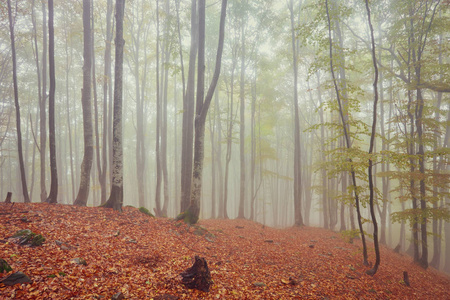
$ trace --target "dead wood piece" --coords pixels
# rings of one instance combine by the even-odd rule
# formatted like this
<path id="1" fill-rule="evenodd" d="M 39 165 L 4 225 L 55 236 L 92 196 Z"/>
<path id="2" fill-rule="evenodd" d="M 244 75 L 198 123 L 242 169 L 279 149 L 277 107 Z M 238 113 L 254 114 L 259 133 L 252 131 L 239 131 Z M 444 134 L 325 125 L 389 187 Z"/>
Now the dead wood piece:
<path id="1" fill-rule="evenodd" d="M 405 284 L 405 285 L 409 287 L 410 285 L 409 277 L 407 271 L 404 271 L 403 274 L 403 280 Z"/>
<path id="2" fill-rule="evenodd" d="M 7 272 L 13 271 L 12 270 L 12 269 L 9 264 L 8 264 L 6 260 L 2 259 L 0 259 L 0 273 Z"/>
<path id="3" fill-rule="evenodd" d="M 124 294 L 120 292 L 115 294 L 110 298 L 113 300 L 121 300 L 125 299 L 124 295 L 122 295 Z"/>
<path id="4" fill-rule="evenodd" d="M 212 283 L 210 272 L 205 259 L 195 255 L 195 261 L 192 267 L 188 269 L 181 273 L 182 279 L 182 283 L 187 287 L 193 289 L 197 289 L 205 292 L 209 292 L 209 289 Z"/>
<path id="5" fill-rule="evenodd" d="M 31 279 L 26 275 L 22 272 L 17 272 L 10 275 L 5 278 L 0 280 L 0 283 L 3 283 L 4 285 L 11 286 L 20 283 L 30 283 L 31 281 Z"/>
<path id="6" fill-rule="evenodd" d="M 11 203 L 12 193 L 13 192 L 8 192 L 6 198 L 4 202 L 7 203 Z"/>

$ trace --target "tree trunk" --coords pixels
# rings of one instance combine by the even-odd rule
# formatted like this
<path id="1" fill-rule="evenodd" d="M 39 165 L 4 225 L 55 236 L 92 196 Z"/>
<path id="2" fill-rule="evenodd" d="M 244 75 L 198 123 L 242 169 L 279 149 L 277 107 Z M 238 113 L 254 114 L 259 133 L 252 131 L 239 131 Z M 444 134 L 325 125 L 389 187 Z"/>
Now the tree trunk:
<path id="1" fill-rule="evenodd" d="M 183 100 L 183 122 L 182 129 L 181 178 L 181 205 L 180 209 L 182 213 L 189 207 L 191 190 L 191 189 L 193 154 L 193 132 L 195 97 L 195 68 L 198 42 L 197 41 L 197 9 L 196 0 L 192 0 L 191 11 L 191 42 L 189 60 L 189 65 L 186 94 L 185 93 Z"/>
<path id="2" fill-rule="evenodd" d="M 121 211 L 123 203 L 123 155 L 122 132 L 122 96 L 123 74 L 123 56 L 125 40 L 123 38 L 123 25 L 125 0 L 116 0 L 116 17 L 115 60 L 115 71 L 114 94 L 114 111 L 113 134 L 113 157 L 112 180 L 111 192 L 108 201 L 102 206 Z"/>
<path id="3" fill-rule="evenodd" d="M 251 163 L 250 172 L 251 172 L 250 176 L 251 176 L 250 180 L 251 184 L 250 189 L 251 198 L 250 209 L 250 220 L 255 221 L 255 197 L 256 199 L 255 190 L 255 181 L 256 159 L 256 141 L 255 128 L 256 124 L 255 120 L 256 106 L 256 75 L 254 81 L 252 84 L 252 90 L 251 113 L 251 151 L 250 156 L 251 154 Z M 256 74 L 256 70 L 255 73 Z"/>
<path id="4" fill-rule="evenodd" d="M 245 29 L 246 25 L 245 21 L 246 17 L 244 12 L 246 8 L 241 8 L 243 12 L 241 20 L 241 63 L 240 86 L 240 194 L 239 203 L 238 218 L 245 218 L 244 207 L 245 209 L 245 184 L 246 186 L 245 177 L 245 113 L 245 57 L 246 53 L 245 44 Z M 243 1 L 242 5 L 247 5 L 248 1 Z"/>
<path id="5" fill-rule="evenodd" d="M 54 26 L 53 17 L 54 13 L 53 8 L 53 0 L 48 0 L 49 17 L 48 21 L 49 37 L 49 73 L 50 79 L 49 102 L 49 142 L 50 158 L 51 180 L 51 186 L 49 195 L 46 202 L 53 203 L 57 203 L 58 189 L 58 184 L 56 154 L 55 120 L 55 68 L 54 45 Z"/>
<path id="6" fill-rule="evenodd" d="M 160 138 L 161 132 L 161 102 L 160 79 L 160 58 L 159 60 L 160 51 L 159 40 L 160 42 L 159 25 L 159 1 L 157 0 L 156 14 L 157 24 L 156 52 L 156 107 L 157 105 L 156 114 L 156 141 L 155 145 L 156 161 L 156 177 L 155 200 L 155 212 L 156 216 L 162 216 L 161 203 L 160 199 L 161 193 L 161 183 L 162 179 L 161 160 Z"/>
<path id="7" fill-rule="evenodd" d="M 205 125 L 207 113 L 219 78 L 221 66 L 225 29 L 225 21 L 227 0 L 222 0 L 219 36 L 219 41 L 217 50 L 215 70 L 213 77 L 204 101 L 203 100 L 204 93 L 202 86 L 204 83 L 204 59 L 205 37 L 205 0 L 199 0 L 199 46 L 198 50 L 199 60 L 199 71 L 197 93 L 197 105 L 196 110 L 197 114 L 195 123 L 194 166 L 192 179 L 193 185 L 191 195 L 190 204 L 187 212 L 191 214 L 190 223 L 196 223 L 199 217 L 203 166 Z"/>
<path id="8" fill-rule="evenodd" d="M 346 120 L 344 116 L 344 110 L 342 104 L 340 100 L 340 96 L 336 78 L 334 74 L 333 59 L 333 55 L 331 35 L 331 24 L 329 11 L 328 6 L 328 1 L 326 0 L 326 10 L 328 22 L 329 43 L 330 49 L 329 48 L 330 64 L 330 68 L 332 75 L 333 81 L 338 102 L 339 106 L 339 111 L 345 138 L 347 148 L 350 149 L 351 147 L 349 134 L 347 130 L 347 125 Z M 368 261 L 367 250 L 365 239 L 365 235 L 363 230 L 361 217 L 359 195 L 357 191 L 356 175 L 352 165 L 353 161 L 349 158 L 349 162 L 351 166 L 351 174 L 354 192 L 355 202 L 357 212 L 357 216 L 359 228 L 363 245 L 363 261 L 364 265 L 368 265 Z"/>
<path id="9" fill-rule="evenodd" d="M 365 1 L 371 37 L 372 57 L 374 69 L 374 81 L 373 86 L 374 92 L 373 119 L 370 139 L 369 152 L 368 172 L 369 190 L 369 206 L 373 227 L 373 235 L 375 252 L 376 256 L 376 260 L 374 265 L 372 269 L 368 270 L 366 273 L 373 276 L 377 272 L 380 262 L 380 254 L 378 236 L 378 226 L 375 214 L 374 205 L 374 200 L 375 196 L 373 175 L 372 171 L 373 167 L 373 160 L 370 156 L 373 152 L 375 141 L 377 118 L 378 90 L 378 71 L 375 45 L 374 32 L 371 20 L 371 14 L 369 6 L 368 0 Z"/>
<path id="10" fill-rule="evenodd" d="M 35 58 L 36 70 L 37 74 L 38 96 L 38 104 L 37 111 L 40 111 L 42 102 L 42 94 L 41 77 L 39 59 L 39 53 L 37 39 L 37 27 L 36 23 L 35 4 L 35 0 L 32 0 L 32 13 L 33 35 L 33 41 Z M 35 161 L 35 147 L 33 148 L 32 177 L 32 181 L 30 189 L 30 199 L 32 202 L 33 196 L 32 198 L 33 192 L 34 183 Z M 37 133 L 38 123 L 40 118 L 37 114 L 36 119 L 36 124 L 35 128 Z M 44 107 L 44 117 L 45 115 L 45 105 Z M 41 152 L 40 148 L 38 147 L 39 152 Z M 44 189 L 45 187 L 45 180 L 44 182 Z M 45 18 L 44 23 L 45 25 Z M 45 121 L 44 124 L 45 126 Z M 45 168 L 44 171 L 45 173 Z"/>
<path id="11" fill-rule="evenodd" d="M 96 153 L 97 175 L 97 179 L 98 177 L 100 188 L 102 184 L 101 180 L 103 176 L 104 170 L 102 167 L 102 161 L 100 149 L 103 147 L 100 143 L 99 117 L 98 107 L 97 84 L 96 74 L 95 51 L 94 45 L 95 45 L 94 15 L 93 8 L 93 0 L 91 0 L 92 9 L 91 10 L 91 14 L 92 28 L 91 33 L 92 37 L 91 44 L 92 66 L 92 77 L 93 93 L 94 103 L 95 137 Z M 94 189 L 94 193 L 96 193 L 99 189 Z M 93 182 L 95 182 L 95 177 L 93 177 Z M 100 198 L 100 205 L 102 202 Z M 102 135 L 105 135 L 104 131 Z"/>
<path id="12" fill-rule="evenodd" d="M 298 105 L 298 46 L 296 43 L 294 17 L 293 0 L 290 0 L 289 4 L 291 27 L 291 36 L 293 59 L 294 87 L 294 104 L 293 102 L 294 110 L 294 210 L 295 226 L 303 226 L 303 222 L 301 210 L 302 208 L 302 194 L 301 161 L 300 136 L 299 110 Z"/>
<path id="13" fill-rule="evenodd" d="M 111 17 L 112 19 L 113 5 L 112 0 L 107 0 L 106 27 L 106 39 L 105 43 L 104 66 L 103 89 L 103 126 L 102 149 L 102 172 L 99 176 L 99 178 L 101 189 L 101 204 L 104 204 L 106 201 L 106 174 L 109 151 L 107 150 L 111 148 L 109 145 L 108 138 L 112 140 L 112 135 L 110 134 L 111 122 L 108 121 L 111 115 L 108 111 L 108 93 L 111 99 L 111 54 L 112 34 Z"/>
<path id="14" fill-rule="evenodd" d="M 14 24 L 12 18 L 11 5 L 11 1 L 9 0 L 7 1 L 8 9 L 8 14 L 10 29 L 11 46 L 12 54 L 13 75 L 14 97 L 15 100 L 16 118 L 17 140 L 18 144 L 18 153 L 20 169 L 20 172 L 22 187 L 23 198 L 25 203 L 29 203 L 30 200 L 27 187 L 25 169 L 23 156 L 22 145 L 21 121 L 20 114 L 20 108 L 18 94 L 17 72 L 16 59 L 15 43 L 14 28 Z"/>
<path id="15" fill-rule="evenodd" d="M 168 136 L 167 138 L 168 116 L 168 84 L 169 68 L 168 68 L 170 57 L 169 29 L 169 21 L 167 17 L 165 21 L 164 38 L 164 44 L 162 49 L 164 49 L 164 57 L 163 61 L 165 66 L 163 70 L 163 92 L 161 112 L 162 113 L 161 132 L 161 162 L 162 176 L 164 187 L 164 199 L 162 211 L 162 216 L 167 216 L 167 212 L 169 203 L 169 182 L 168 178 L 167 155 L 167 144 Z M 169 0 L 165 0 L 165 12 L 166 16 L 170 15 L 170 5 Z"/>
<path id="16" fill-rule="evenodd" d="M 84 155 L 81 167 L 80 184 L 78 194 L 74 202 L 74 205 L 82 206 L 86 206 L 88 199 L 90 188 L 90 174 L 93 161 L 93 136 L 92 115 L 91 92 L 91 74 L 92 70 L 91 47 L 92 38 L 91 33 L 90 14 L 90 0 L 83 0 L 83 26 L 84 30 L 83 37 L 84 49 L 83 80 L 82 99 L 81 99 L 83 114 L 84 151 Z"/>
<path id="17" fill-rule="evenodd" d="M 43 30 L 43 40 L 42 63 L 42 95 L 40 99 L 40 196 L 41 202 L 45 202 L 47 198 L 46 181 L 46 142 L 47 138 L 46 119 L 47 84 L 47 30 L 47 21 L 46 6 L 45 8 L 46 1 L 42 1 L 43 22 L 42 26 Z"/>

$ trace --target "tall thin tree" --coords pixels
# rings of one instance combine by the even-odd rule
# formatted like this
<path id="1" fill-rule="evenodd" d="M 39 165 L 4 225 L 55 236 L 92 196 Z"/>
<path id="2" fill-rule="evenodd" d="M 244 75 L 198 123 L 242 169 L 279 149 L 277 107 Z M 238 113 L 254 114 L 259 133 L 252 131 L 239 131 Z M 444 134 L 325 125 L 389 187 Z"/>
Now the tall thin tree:
<path id="1" fill-rule="evenodd" d="M 199 37 L 199 46 L 198 50 L 199 60 L 199 65 L 198 69 L 199 73 L 197 89 L 201 88 L 197 95 L 195 129 L 194 154 L 194 165 L 192 177 L 192 188 L 189 206 L 187 212 L 190 216 L 188 223 L 195 223 L 198 221 L 200 209 L 200 202 L 202 182 L 204 151 L 204 143 L 206 116 L 220 75 L 223 48 L 225 32 L 225 25 L 227 0 L 222 0 L 219 35 L 219 39 L 216 57 L 216 61 L 214 73 L 208 90 L 206 96 L 203 100 L 204 91 L 201 85 L 204 84 L 204 64 L 205 30 L 205 0 L 199 0 L 199 25 L 198 29 Z"/>
<path id="2" fill-rule="evenodd" d="M 183 213 L 189 206 L 191 189 L 193 154 L 193 132 L 195 97 L 195 67 L 197 55 L 198 42 L 197 41 L 198 37 L 197 22 L 197 0 L 192 0 L 191 9 L 191 41 L 189 59 L 189 63 L 188 76 L 186 86 L 186 91 L 183 100 L 183 111 L 182 140 L 181 161 L 181 205 L 180 209 Z"/>
<path id="3" fill-rule="evenodd" d="M 47 133 L 46 123 L 47 117 L 46 118 L 47 89 L 47 57 L 48 53 L 47 26 L 46 1 L 42 1 L 42 11 L 43 15 L 42 30 L 43 40 L 42 63 L 42 95 L 40 99 L 40 198 L 42 203 L 47 199 L 46 178 L 46 155 Z"/>
<path id="4" fill-rule="evenodd" d="M 365 0 L 368 22 L 370 30 L 371 42 L 372 59 L 374 68 L 374 79 L 373 86 L 374 92 L 373 115 L 372 129 L 370 138 L 368 167 L 369 198 L 369 204 L 370 212 L 372 220 L 373 228 L 373 234 L 374 244 L 376 256 L 376 260 L 374 265 L 372 269 L 366 271 L 366 273 L 373 276 L 377 272 L 380 262 L 380 254 L 378 236 L 378 225 L 375 214 L 374 205 L 374 188 L 373 171 L 372 173 L 373 165 L 373 158 L 370 156 L 373 152 L 375 140 L 377 120 L 378 89 L 378 70 L 375 46 L 374 32 L 371 20 L 371 14 L 369 6 L 368 0 Z"/>
<path id="5" fill-rule="evenodd" d="M 58 189 L 58 181 L 56 156 L 55 117 L 55 91 L 56 87 L 55 72 L 55 55 L 54 50 L 55 46 L 54 39 L 54 17 L 53 0 L 48 0 L 48 14 L 49 50 L 49 76 L 50 80 L 49 95 L 49 144 L 50 160 L 51 182 L 50 192 L 46 202 L 51 203 L 57 203 Z"/>
<path id="6" fill-rule="evenodd" d="M 84 145 L 84 155 L 81 167 L 80 185 L 77 197 L 76 198 L 73 205 L 86 206 L 89 194 L 90 184 L 90 173 L 93 161 L 93 131 L 92 116 L 91 93 L 91 80 L 92 64 L 91 45 L 92 39 L 91 35 L 90 12 L 90 0 L 83 0 L 83 37 L 84 47 L 83 82 L 82 97 L 81 101 L 82 105 L 83 115 Z"/>
<path id="7" fill-rule="evenodd" d="M 123 25 L 125 0 L 116 0 L 116 17 L 115 60 L 114 102 L 113 135 L 113 156 L 112 179 L 111 191 L 109 199 L 103 206 L 115 209 L 121 211 L 123 202 L 123 156 L 122 133 L 122 96 L 123 74 L 123 56 L 125 40 L 123 38 Z"/>
<path id="8" fill-rule="evenodd" d="M 293 58 L 294 87 L 293 93 L 294 97 L 293 103 L 294 109 L 294 185 L 294 210 L 295 222 L 294 220 L 296 226 L 303 226 L 303 221 L 301 212 L 302 198 L 302 194 L 301 187 L 302 183 L 301 174 L 301 159 L 300 136 L 299 110 L 298 103 L 298 45 L 296 40 L 295 33 L 296 28 L 294 22 L 294 9 L 293 0 L 289 2 L 290 17 L 291 29 L 291 38 Z"/>
<path id="9" fill-rule="evenodd" d="M 17 73 L 16 56 L 15 44 L 14 25 L 12 17 L 11 0 L 7 0 L 8 10 L 8 14 L 10 30 L 11 48 L 12 55 L 13 75 L 14 98 L 15 102 L 16 116 L 16 127 L 17 133 L 18 153 L 20 169 L 20 173 L 22 186 L 22 191 L 24 199 L 24 202 L 28 203 L 30 200 L 27 187 L 25 171 L 23 154 L 22 149 L 22 139 L 21 126 L 20 109 L 18 93 Z"/>
<path id="10" fill-rule="evenodd" d="M 344 116 L 344 112 L 337 82 L 336 77 L 334 72 L 333 57 L 333 47 L 331 29 L 331 20 L 328 3 L 328 0 L 325 0 L 327 20 L 328 24 L 328 33 L 329 49 L 330 69 L 338 103 L 339 107 L 339 113 L 342 124 L 346 146 L 349 150 L 351 148 L 350 137 L 348 133 L 346 120 Z M 362 241 L 363 245 L 363 261 L 364 265 L 368 265 L 367 247 L 365 240 L 365 235 L 363 230 L 361 217 L 359 196 L 357 186 L 356 178 L 356 174 L 353 168 L 353 162 L 350 158 L 348 160 L 351 166 L 351 174 L 356 207 L 357 211 L 358 223 Z"/>

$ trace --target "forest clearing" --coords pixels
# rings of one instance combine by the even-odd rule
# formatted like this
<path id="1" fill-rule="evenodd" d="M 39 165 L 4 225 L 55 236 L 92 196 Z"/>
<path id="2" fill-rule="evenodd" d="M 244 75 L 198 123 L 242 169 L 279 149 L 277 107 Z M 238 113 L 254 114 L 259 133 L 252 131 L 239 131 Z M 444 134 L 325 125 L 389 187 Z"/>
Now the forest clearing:
<path id="1" fill-rule="evenodd" d="M 352 243 L 343 235 L 325 229 L 309 227 L 292 227 L 284 229 L 274 229 L 255 222 L 244 220 L 201 220 L 198 225 L 189 226 L 183 222 L 176 222 L 172 219 L 151 217 L 132 207 L 125 207 L 122 213 L 109 209 L 66 205 L 2 203 L 0 207 L 0 257 L 5 258 L 14 270 L 8 273 L 20 271 L 29 276 L 32 282 L 7 286 L 0 283 L 0 299 L 115 299 L 111 296 L 121 293 L 125 299 L 450 299 L 450 278 L 430 268 L 426 270 L 413 263 L 412 258 L 382 246 L 381 251 L 383 259 L 378 272 L 373 276 L 365 275 L 367 267 L 362 265 L 360 240 L 356 240 Z M 191 266 L 195 255 L 205 258 L 208 264 L 213 282 L 209 292 L 188 289 L 181 283 L 180 274 Z M 20 229 L 29 229 L 44 236 L 46 241 L 39 247 L 18 246 L 7 239 Z M 402 279 L 404 270 L 409 273 L 410 287 L 406 286 Z M 86 265 L 74 263 L 75 258 L 82 258 Z M 370 253 L 369 261 L 373 262 L 374 258 Z"/>

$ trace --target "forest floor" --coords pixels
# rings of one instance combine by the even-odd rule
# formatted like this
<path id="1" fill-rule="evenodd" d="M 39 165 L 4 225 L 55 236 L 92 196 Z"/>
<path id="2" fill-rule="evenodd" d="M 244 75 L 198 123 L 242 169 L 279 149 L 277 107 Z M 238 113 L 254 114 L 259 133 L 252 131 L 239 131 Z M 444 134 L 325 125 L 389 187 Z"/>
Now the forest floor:
<path id="1" fill-rule="evenodd" d="M 312 227 L 276 229 L 246 220 L 201 220 L 196 227 L 168 219 L 152 218 L 131 207 L 125 207 L 122 213 L 103 208 L 77 207 L 66 205 L 30 204 L 15 203 L 15 205 L 0 203 L 0 257 L 6 260 L 13 268 L 11 272 L 0 274 L 0 279 L 14 272 L 21 271 L 30 277 L 33 282 L 6 286 L 0 282 L 0 299 L 108 299 L 120 292 L 127 299 L 356 299 L 450 299 L 450 278 L 432 269 L 425 270 L 413 263 L 410 257 L 396 253 L 385 247 L 381 247 L 381 263 L 378 273 L 374 277 L 364 274 L 368 268 L 362 264 L 362 250 L 360 241 L 350 242 L 339 233 Z M 182 284 L 180 274 L 193 265 L 195 255 L 205 258 L 209 267 L 213 283 L 209 292 L 188 289 Z M 34 247 L 19 246 L 8 239 L 19 229 L 29 229 L 47 238 L 42 246 Z M 403 281 L 403 271 L 408 271 L 411 286 L 407 287 Z M 369 242 L 369 261 L 374 261 L 373 245 Z M 83 258 L 87 265 L 74 263 L 74 258 Z"/>

